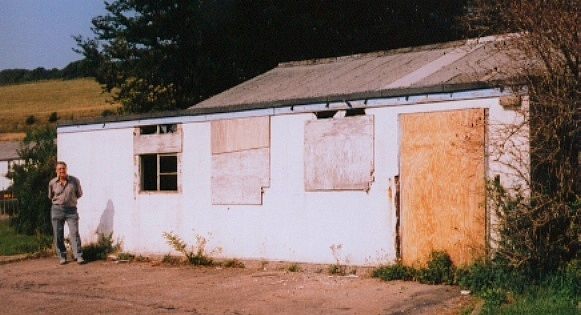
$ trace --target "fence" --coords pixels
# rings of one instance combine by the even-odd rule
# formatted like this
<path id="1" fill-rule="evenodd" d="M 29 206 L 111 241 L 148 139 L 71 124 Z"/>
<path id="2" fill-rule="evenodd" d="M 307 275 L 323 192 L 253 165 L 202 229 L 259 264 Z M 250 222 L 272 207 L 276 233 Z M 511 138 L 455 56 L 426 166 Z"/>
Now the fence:
<path id="1" fill-rule="evenodd" d="M 0 215 L 4 216 L 6 215 L 10 216 L 16 213 L 17 213 L 17 199 L 15 198 L 4 198 L 0 199 Z"/>

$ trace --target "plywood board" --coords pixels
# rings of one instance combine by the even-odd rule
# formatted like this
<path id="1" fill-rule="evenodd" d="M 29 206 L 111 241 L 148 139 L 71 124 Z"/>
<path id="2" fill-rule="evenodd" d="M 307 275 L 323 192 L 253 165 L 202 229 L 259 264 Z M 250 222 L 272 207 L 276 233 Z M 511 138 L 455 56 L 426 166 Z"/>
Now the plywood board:
<path id="1" fill-rule="evenodd" d="M 305 121 L 305 143 L 304 147 L 305 179 L 305 191 L 333 190 L 368 190 L 373 180 L 374 166 L 374 120 L 373 115 L 318 120 Z"/>
<path id="2" fill-rule="evenodd" d="M 268 148 L 270 145 L 270 117 L 266 116 L 262 117 L 258 117 L 242 118 L 226 120 L 217 120 L 211 122 L 211 140 L 212 154 L 235 152 L 243 150 L 262 148 Z"/>
<path id="3" fill-rule="evenodd" d="M 262 148 L 229 153 L 217 154 L 212 155 L 212 176 L 211 180 L 212 200 L 212 204 L 250 204 L 257 205 L 262 204 L 262 188 L 270 185 L 270 148 Z"/>
<path id="4" fill-rule="evenodd" d="M 444 250 L 449 254 L 456 265 L 467 263 L 485 254 L 485 239 L 486 227 L 484 162 L 486 109 L 468 109 L 463 110 L 427 113 L 404 114 L 400 115 L 401 141 L 400 167 L 401 189 L 401 211 L 400 226 L 402 263 L 409 265 L 426 262 L 432 250 Z"/>
<path id="5" fill-rule="evenodd" d="M 145 154 L 162 153 L 177 153 L 182 152 L 182 136 L 181 129 L 178 129 L 178 131 L 174 133 L 158 134 L 153 134 L 141 135 L 137 133 L 134 136 L 133 146 L 135 155 Z"/>

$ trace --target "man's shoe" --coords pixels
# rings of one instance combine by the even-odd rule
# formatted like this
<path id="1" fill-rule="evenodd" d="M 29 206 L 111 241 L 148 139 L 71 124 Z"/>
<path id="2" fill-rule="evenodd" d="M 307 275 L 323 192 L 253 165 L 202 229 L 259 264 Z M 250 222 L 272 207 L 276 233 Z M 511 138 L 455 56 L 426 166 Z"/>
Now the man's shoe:
<path id="1" fill-rule="evenodd" d="M 61 258 L 59 262 L 60 265 L 65 265 L 67 262 L 66 258 Z"/>
<path id="2" fill-rule="evenodd" d="M 81 257 L 80 257 L 76 259 L 78 265 L 79 264 L 84 264 L 86 263 L 84 259 Z"/>

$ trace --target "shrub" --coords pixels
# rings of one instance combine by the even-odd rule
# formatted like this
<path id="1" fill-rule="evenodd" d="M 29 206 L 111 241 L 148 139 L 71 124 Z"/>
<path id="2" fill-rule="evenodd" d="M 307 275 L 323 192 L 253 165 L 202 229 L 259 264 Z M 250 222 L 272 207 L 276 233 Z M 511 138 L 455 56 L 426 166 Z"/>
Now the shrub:
<path id="1" fill-rule="evenodd" d="M 36 119 L 34 115 L 31 115 L 26 118 L 25 123 L 27 125 L 33 125 L 36 121 Z"/>
<path id="2" fill-rule="evenodd" d="M 419 279 L 421 283 L 436 284 L 454 284 L 455 280 L 455 268 L 450 257 L 446 252 L 440 251 L 433 251 L 431 254 L 430 259 L 427 263 L 427 268 L 422 268 L 419 272 Z"/>
<path id="3" fill-rule="evenodd" d="M 371 275 L 374 277 L 379 278 L 386 281 L 398 280 L 402 280 L 409 281 L 415 280 L 417 271 L 414 268 L 405 266 L 399 262 L 397 264 L 391 265 L 382 266 L 378 268 L 373 270 Z"/>
<path id="4" fill-rule="evenodd" d="M 53 123 L 57 121 L 58 120 L 58 116 L 56 112 L 52 112 L 49 117 L 48 120 L 49 122 Z"/>
<path id="5" fill-rule="evenodd" d="M 83 254 L 83 258 L 88 261 L 102 260 L 106 260 L 108 254 L 114 252 L 120 248 L 119 244 L 115 245 L 113 242 L 112 233 L 107 236 L 103 234 L 99 234 L 99 237 L 96 243 L 91 243 L 82 247 Z"/>
<path id="6" fill-rule="evenodd" d="M 38 233 L 46 235 L 52 235 L 52 228 L 50 216 L 50 211 L 51 201 L 47 198 L 48 190 L 48 182 L 55 176 L 56 150 L 56 130 L 48 126 L 34 127 L 27 130 L 26 135 L 18 151 L 18 155 L 23 162 L 12 165 L 7 175 L 13 182 L 13 191 L 17 197 L 17 215 L 10 217 L 10 225 L 14 228 L 16 232 L 31 235 Z"/>
<path id="7" fill-rule="evenodd" d="M 393 265 L 385 266 L 380 267 L 372 271 L 372 276 L 388 281 L 394 280 L 417 281 L 421 283 L 432 284 L 455 284 L 455 275 L 456 269 L 451 260 L 449 255 L 442 251 L 433 251 L 430 256 L 430 259 L 427 263 L 425 268 L 416 269 L 416 268 L 405 266 L 399 262 Z"/>

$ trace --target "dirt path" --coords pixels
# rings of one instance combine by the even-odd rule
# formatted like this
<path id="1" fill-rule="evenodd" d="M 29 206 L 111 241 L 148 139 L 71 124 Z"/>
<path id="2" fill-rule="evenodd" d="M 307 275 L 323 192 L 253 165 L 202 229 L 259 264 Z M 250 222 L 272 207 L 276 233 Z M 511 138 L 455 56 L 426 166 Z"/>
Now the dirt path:
<path id="1" fill-rule="evenodd" d="M 332 276 L 323 272 L 308 271 L 290 272 L 270 264 L 265 267 L 248 264 L 242 269 L 158 265 L 150 263 L 120 263 L 100 261 L 81 265 L 72 263 L 62 266 L 58 265 L 56 258 L 40 258 L 0 265 L 0 309 L 2 314 L 213 314 L 244 315 L 277 314 L 382 314 L 458 314 L 471 302 L 469 297 L 461 296 L 459 288 L 451 286 L 432 286 L 400 281 L 386 282 L 370 277 L 365 273 L 355 276 Z"/>

